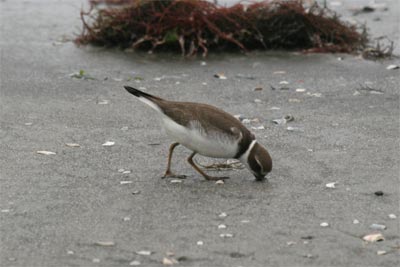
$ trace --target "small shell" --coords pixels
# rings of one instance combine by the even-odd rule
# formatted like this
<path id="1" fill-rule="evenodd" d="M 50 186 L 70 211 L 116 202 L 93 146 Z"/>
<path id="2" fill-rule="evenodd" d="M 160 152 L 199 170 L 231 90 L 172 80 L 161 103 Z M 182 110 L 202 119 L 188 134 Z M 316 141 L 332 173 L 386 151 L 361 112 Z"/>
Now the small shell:
<path id="1" fill-rule="evenodd" d="M 140 250 L 142 251 L 137 251 L 136 254 L 144 256 L 149 256 L 154 253 L 152 251 L 144 250 Z"/>
<path id="2" fill-rule="evenodd" d="M 379 256 L 387 254 L 387 252 L 383 250 L 378 250 L 377 252 L 377 256 L 378 254 Z"/>
<path id="3" fill-rule="evenodd" d="M 399 69 L 400 67 L 397 65 L 389 65 L 389 67 L 388 65 L 386 69 L 389 70 Z"/>
<path id="4" fill-rule="evenodd" d="M 55 152 L 47 151 L 38 151 L 35 153 L 45 155 L 55 155 L 56 153 Z"/>
<path id="5" fill-rule="evenodd" d="M 288 131 L 299 132 L 303 132 L 304 130 L 300 128 L 296 127 L 288 126 L 287 129 Z"/>
<path id="6" fill-rule="evenodd" d="M 66 143 L 65 145 L 69 147 L 80 147 L 80 145 L 76 143 Z"/>
<path id="7" fill-rule="evenodd" d="M 328 188 L 336 188 L 336 186 L 337 182 L 329 182 L 331 183 L 327 183 L 326 186 Z"/>
<path id="8" fill-rule="evenodd" d="M 219 214 L 218 217 L 223 218 L 224 218 L 228 216 L 227 213 L 223 212 Z"/>
<path id="9" fill-rule="evenodd" d="M 258 126 L 256 126 L 250 127 L 254 130 L 262 130 L 266 128 L 262 125 Z"/>
<path id="10" fill-rule="evenodd" d="M 379 233 L 372 233 L 374 234 L 370 234 L 363 237 L 363 240 L 368 242 L 372 242 L 383 241 L 384 239 L 383 235 Z"/>
<path id="11" fill-rule="evenodd" d="M 106 142 L 101 145 L 104 146 L 112 146 L 116 143 L 115 142 L 111 141 L 106 141 Z"/>
<path id="12" fill-rule="evenodd" d="M 109 104 L 109 101 L 107 100 L 101 100 L 96 103 L 100 105 L 105 105 Z"/>

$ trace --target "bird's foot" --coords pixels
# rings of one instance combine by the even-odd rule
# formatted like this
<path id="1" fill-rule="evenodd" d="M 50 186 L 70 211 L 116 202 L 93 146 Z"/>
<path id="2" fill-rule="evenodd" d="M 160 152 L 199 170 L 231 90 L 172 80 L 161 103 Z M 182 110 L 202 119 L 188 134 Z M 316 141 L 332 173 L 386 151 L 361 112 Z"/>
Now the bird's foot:
<path id="1" fill-rule="evenodd" d="M 161 178 L 161 179 L 170 178 L 185 179 L 188 177 L 185 175 L 178 175 L 172 172 L 166 172 Z"/>

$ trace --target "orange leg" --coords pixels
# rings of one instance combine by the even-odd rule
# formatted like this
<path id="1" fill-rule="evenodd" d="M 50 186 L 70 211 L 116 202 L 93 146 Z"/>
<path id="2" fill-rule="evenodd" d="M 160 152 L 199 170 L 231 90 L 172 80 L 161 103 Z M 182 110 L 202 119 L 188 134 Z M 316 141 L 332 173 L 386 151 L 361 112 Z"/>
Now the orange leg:
<path id="1" fill-rule="evenodd" d="M 174 143 L 170 145 L 168 157 L 167 169 L 164 175 L 163 177 L 162 175 L 162 179 L 165 178 L 174 178 L 185 179 L 186 177 L 186 175 L 178 175 L 174 174 L 171 170 L 171 163 L 173 151 L 179 144 L 180 143 Z"/>
<path id="2" fill-rule="evenodd" d="M 196 152 L 193 152 L 189 157 L 188 159 L 187 159 L 190 165 L 198 172 L 207 180 L 211 180 L 212 181 L 228 179 L 230 177 L 216 177 L 210 176 L 205 173 L 193 162 L 193 158 L 196 154 Z"/>

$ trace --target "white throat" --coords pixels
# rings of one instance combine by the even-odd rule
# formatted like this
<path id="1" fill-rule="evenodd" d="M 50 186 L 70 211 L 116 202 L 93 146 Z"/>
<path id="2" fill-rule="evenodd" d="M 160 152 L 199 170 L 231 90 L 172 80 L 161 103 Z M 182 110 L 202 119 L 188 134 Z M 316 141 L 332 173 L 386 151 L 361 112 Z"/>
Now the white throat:
<path id="1" fill-rule="evenodd" d="M 249 168 L 248 163 L 248 158 L 250 153 L 254 146 L 257 142 L 257 140 L 253 140 L 246 151 L 245 152 L 239 159 L 244 165 L 246 165 L 247 168 Z"/>

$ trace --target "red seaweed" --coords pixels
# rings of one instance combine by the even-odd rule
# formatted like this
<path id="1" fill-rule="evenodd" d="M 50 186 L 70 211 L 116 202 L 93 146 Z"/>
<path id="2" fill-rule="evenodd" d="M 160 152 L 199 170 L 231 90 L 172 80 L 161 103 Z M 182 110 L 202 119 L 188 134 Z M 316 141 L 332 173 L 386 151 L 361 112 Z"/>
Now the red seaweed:
<path id="1" fill-rule="evenodd" d="M 367 39 L 365 30 L 360 32 L 357 27 L 342 22 L 335 13 L 316 4 L 307 9 L 298 1 L 281 1 L 241 2 L 229 7 L 220 6 L 211 2 L 200 0 L 166 0 L 162 1 L 140 0 L 90 0 L 91 7 L 89 11 L 81 11 L 81 17 L 83 25 L 83 31 L 74 41 L 79 45 L 91 44 L 111 47 L 116 46 L 123 48 L 144 49 L 152 53 L 155 49 L 181 51 L 182 55 L 190 57 L 200 53 L 205 57 L 210 50 L 240 50 L 244 52 L 256 49 L 280 49 L 301 50 L 307 52 L 343 52 L 350 53 L 359 51 L 366 47 Z"/>

